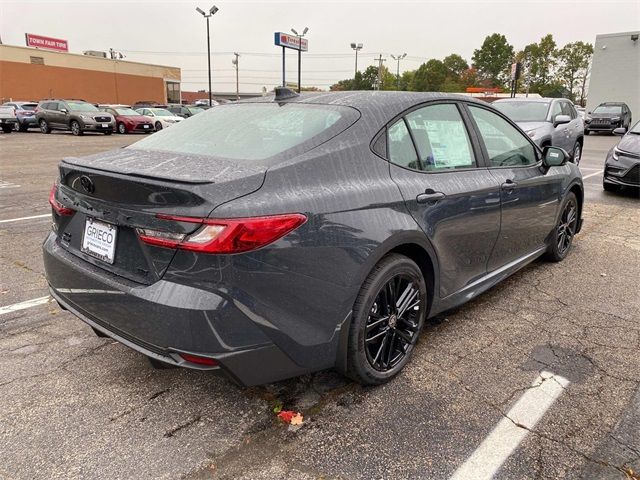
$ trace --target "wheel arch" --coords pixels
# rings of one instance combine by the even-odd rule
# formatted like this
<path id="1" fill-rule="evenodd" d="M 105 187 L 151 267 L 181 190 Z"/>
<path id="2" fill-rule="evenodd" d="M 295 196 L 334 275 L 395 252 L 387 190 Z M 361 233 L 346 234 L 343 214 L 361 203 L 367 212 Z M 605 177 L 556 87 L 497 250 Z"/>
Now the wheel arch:
<path id="1" fill-rule="evenodd" d="M 582 224 L 581 220 L 582 216 L 584 197 L 584 191 L 582 186 L 578 183 L 574 183 L 569 187 L 568 192 L 572 192 L 576 196 L 578 203 L 578 226 L 576 232 L 577 234 L 580 231 Z"/>
<path id="2" fill-rule="evenodd" d="M 369 258 L 359 279 L 361 284 L 367 278 L 375 266 L 387 255 L 395 253 L 405 256 L 416 263 L 424 276 L 427 287 L 427 318 L 438 300 L 435 296 L 439 290 L 438 279 L 439 268 L 435 251 L 425 236 L 415 232 L 403 232 L 383 244 Z M 348 340 L 349 330 L 353 316 L 350 314 L 340 328 L 335 368 L 345 374 L 347 366 Z"/>

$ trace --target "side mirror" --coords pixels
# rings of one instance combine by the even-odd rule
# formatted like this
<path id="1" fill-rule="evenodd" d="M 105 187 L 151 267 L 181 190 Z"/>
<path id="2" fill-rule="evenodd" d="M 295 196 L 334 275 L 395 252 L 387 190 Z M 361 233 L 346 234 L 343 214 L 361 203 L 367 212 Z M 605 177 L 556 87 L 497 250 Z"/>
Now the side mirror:
<path id="1" fill-rule="evenodd" d="M 619 127 L 613 130 L 613 132 L 614 135 L 619 135 L 621 136 L 626 134 L 626 130 L 628 130 L 624 127 Z"/>
<path id="2" fill-rule="evenodd" d="M 60 109 L 61 112 L 65 114 L 69 113 L 68 112 L 68 110 L 64 108 Z"/>
<path id="3" fill-rule="evenodd" d="M 572 120 L 571 119 L 569 115 L 557 115 L 554 120 L 554 124 L 553 122 L 554 127 L 557 127 L 559 125 L 568 123 Z"/>
<path id="4" fill-rule="evenodd" d="M 543 147 L 543 163 L 547 168 L 565 165 L 569 158 L 569 154 L 564 150 L 560 148 L 556 147 L 548 146 Z"/>

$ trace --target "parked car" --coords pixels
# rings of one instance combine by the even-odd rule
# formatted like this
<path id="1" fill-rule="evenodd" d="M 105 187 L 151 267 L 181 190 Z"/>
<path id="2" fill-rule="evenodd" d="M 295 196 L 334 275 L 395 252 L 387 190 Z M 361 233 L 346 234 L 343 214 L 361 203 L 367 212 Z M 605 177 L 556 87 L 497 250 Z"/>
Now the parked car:
<path id="1" fill-rule="evenodd" d="M 628 187 L 640 189 L 640 122 L 637 122 L 632 128 L 625 132 L 624 127 L 619 127 L 614 130 L 614 134 L 623 135 L 618 144 L 609 151 L 606 158 L 605 163 L 603 182 L 603 189 L 609 191 L 617 191 L 624 187 Z"/>
<path id="2" fill-rule="evenodd" d="M 136 110 L 142 108 L 167 108 L 167 104 L 161 104 L 157 102 L 153 101 L 140 101 L 135 103 L 130 107 Z"/>
<path id="3" fill-rule="evenodd" d="M 115 118 L 116 126 L 116 131 L 121 134 L 125 134 L 135 132 L 152 133 L 155 129 L 153 119 L 148 116 L 142 115 L 137 111 L 125 106 L 118 106 L 116 107 L 101 107 L 101 109 L 111 114 Z"/>
<path id="4" fill-rule="evenodd" d="M 538 98 L 534 99 L 526 98 L 513 98 L 496 100 L 493 105 L 517 123 L 539 147 L 554 146 L 562 148 L 571 154 L 571 158 L 574 163 L 579 164 L 581 157 L 584 138 L 584 124 L 571 102 L 565 99 L 549 98 Z"/>
<path id="5" fill-rule="evenodd" d="M 35 111 L 38 124 L 42 133 L 48 134 L 53 130 L 69 130 L 76 136 L 83 135 L 85 131 L 100 132 L 109 135 L 113 132 L 115 125 L 115 119 L 111 114 L 102 111 L 92 104 L 81 100 L 65 100 L 47 99 L 39 102 L 38 106 Z"/>
<path id="6" fill-rule="evenodd" d="M 183 118 L 188 118 L 196 114 L 204 111 L 204 109 L 198 106 L 190 105 L 169 105 L 167 109 L 174 114 Z"/>
<path id="7" fill-rule="evenodd" d="M 559 262 L 568 255 L 574 235 L 580 231 L 583 193 L 581 174 L 563 149 L 548 146 L 541 150 L 518 126 L 489 104 L 465 96 L 410 92 L 330 92 L 299 95 L 278 86 L 276 96 L 220 106 L 124 148 L 85 157 L 61 160 L 60 176 L 49 195 L 55 226 L 43 245 L 46 275 L 53 298 L 103 336 L 109 336 L 161 363 L 223 373 L 243 385 L 254 385 L 333 367 L 364 384 L 383 384 L 399 372 L 408 361 L 426 318 L 469 301 L 542 255 Z"/>
<path id="8" fill-rule="evenodd" d="M 183 120 L 183 118 L 179 116 L 175 115 L 167 109 L 159 108 L 142 108 L 136 110 L 139 114 L 150 117 L 153 122 L 156 131 L 162 130 L 162 129 L 172 125 L 179 122 Z"/>
<path id="9" fill-rule="evenodd" d="M 632 115 L 630 109 L 625 103 L 619 102 L 606 102 L 600 104 L 591 112 L 589 112 L 585 118 L 585 134 L 587 135 L 591 132 L 607 132 L 612 134 L 615 129 L 621 127 L 627 129 L 632 125 Z"/>
<path id="10" fill-rule="evenodd" d="M 28 130 L 28 128 L 34 127 L 38 127 L 35 116 L 35 110 L 38 104 L 34 102 L 17 101 L 15 102 L 8 102 L 3 105 L 15 108 L 14 109 L 17 120 L 16 127 L 18 131 L 24 132 Z"/>
<path id="11" fill-rule="evenodd" d="M 11 133 L 14 129 L 17 123 L 17 119 L 15 113 L 15 107 L 2 105 L 0 108 L 0 127 L 4 133 Z"/>

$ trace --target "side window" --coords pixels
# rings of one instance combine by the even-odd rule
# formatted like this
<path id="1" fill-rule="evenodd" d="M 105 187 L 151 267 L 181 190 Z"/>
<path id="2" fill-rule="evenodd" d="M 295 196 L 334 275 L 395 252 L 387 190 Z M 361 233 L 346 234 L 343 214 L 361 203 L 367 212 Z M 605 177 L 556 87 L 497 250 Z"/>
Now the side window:
<path id="1" fill-rule="evenodd" d="M 469 106 L 469 109 L 477 125 L 490 158 L 491 165 L 496 167 L 505 166 L 523 166 L 536 164 L 538 160 L 535 149 L 525 136 L 508 122 L 498 115 L 488 110 L 479 107 Z"/>
<path id="2" fill-rule="evenodd" d="M 555 121 L 556 116 L 562 114 L 562 111 L 561 102 L 553 102 L 551 109 L 551 122 Z"/>
<path id="3" fill-rule="evenodd" d="M 53 102 L 49 103 L 49 108 L 50 110 L 59 111 L 61 107 L 62 108 L 60 103 L 56 102 Z"/>
<path id="4" fill-rule="evenodd" d="M 435 171 L 460 168 L 475 167 L 475 160 L 468 134 L 462 118 L 456 105 L 452 104 L 441 104 L 424 107 L 407 114 L 406 119 L 418 149 L 420 165 L 424 171 Z"/>
<path id="5" fill-rule="evenodd" d="M 570 103 L 568 102 L 560 102 L 561 104 L 561 110 L 563 115 L 567 115 L 572 119 L 576 118 L 575 117 L 573 109 Z"/>
<path id="6" fill-rule="evenodd" d="M 406 125 L 404 119 L 401 119 L 388 128 L 388 140 L 389 160 L 393 163 L 405 167 L 416 169 L 418 168 L 418 158 L 413 143 Z"/>

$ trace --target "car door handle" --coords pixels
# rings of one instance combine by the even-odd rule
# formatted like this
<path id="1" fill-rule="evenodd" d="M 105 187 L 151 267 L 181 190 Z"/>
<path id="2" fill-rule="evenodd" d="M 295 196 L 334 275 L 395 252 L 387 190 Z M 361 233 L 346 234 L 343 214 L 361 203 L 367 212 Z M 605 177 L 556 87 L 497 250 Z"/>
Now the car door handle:
<path id="1" fill-rule="evenodd" d="M 501 189 L 505 191 L 512 191 L 516 186 L 517 188 L 517 183 L 510 179 L 508 179 L 503 183 L 501 185 Z"/>
<path id="2" fill-rule="evenodd" d="M 445 198 L 447 196 L 442 192 L 436 192 L 430 189 L 424 192 L 426 193 L 419 194 L 416 198 L 417 203 L 423 204 L 426 203 L 434 203 Z"/>

